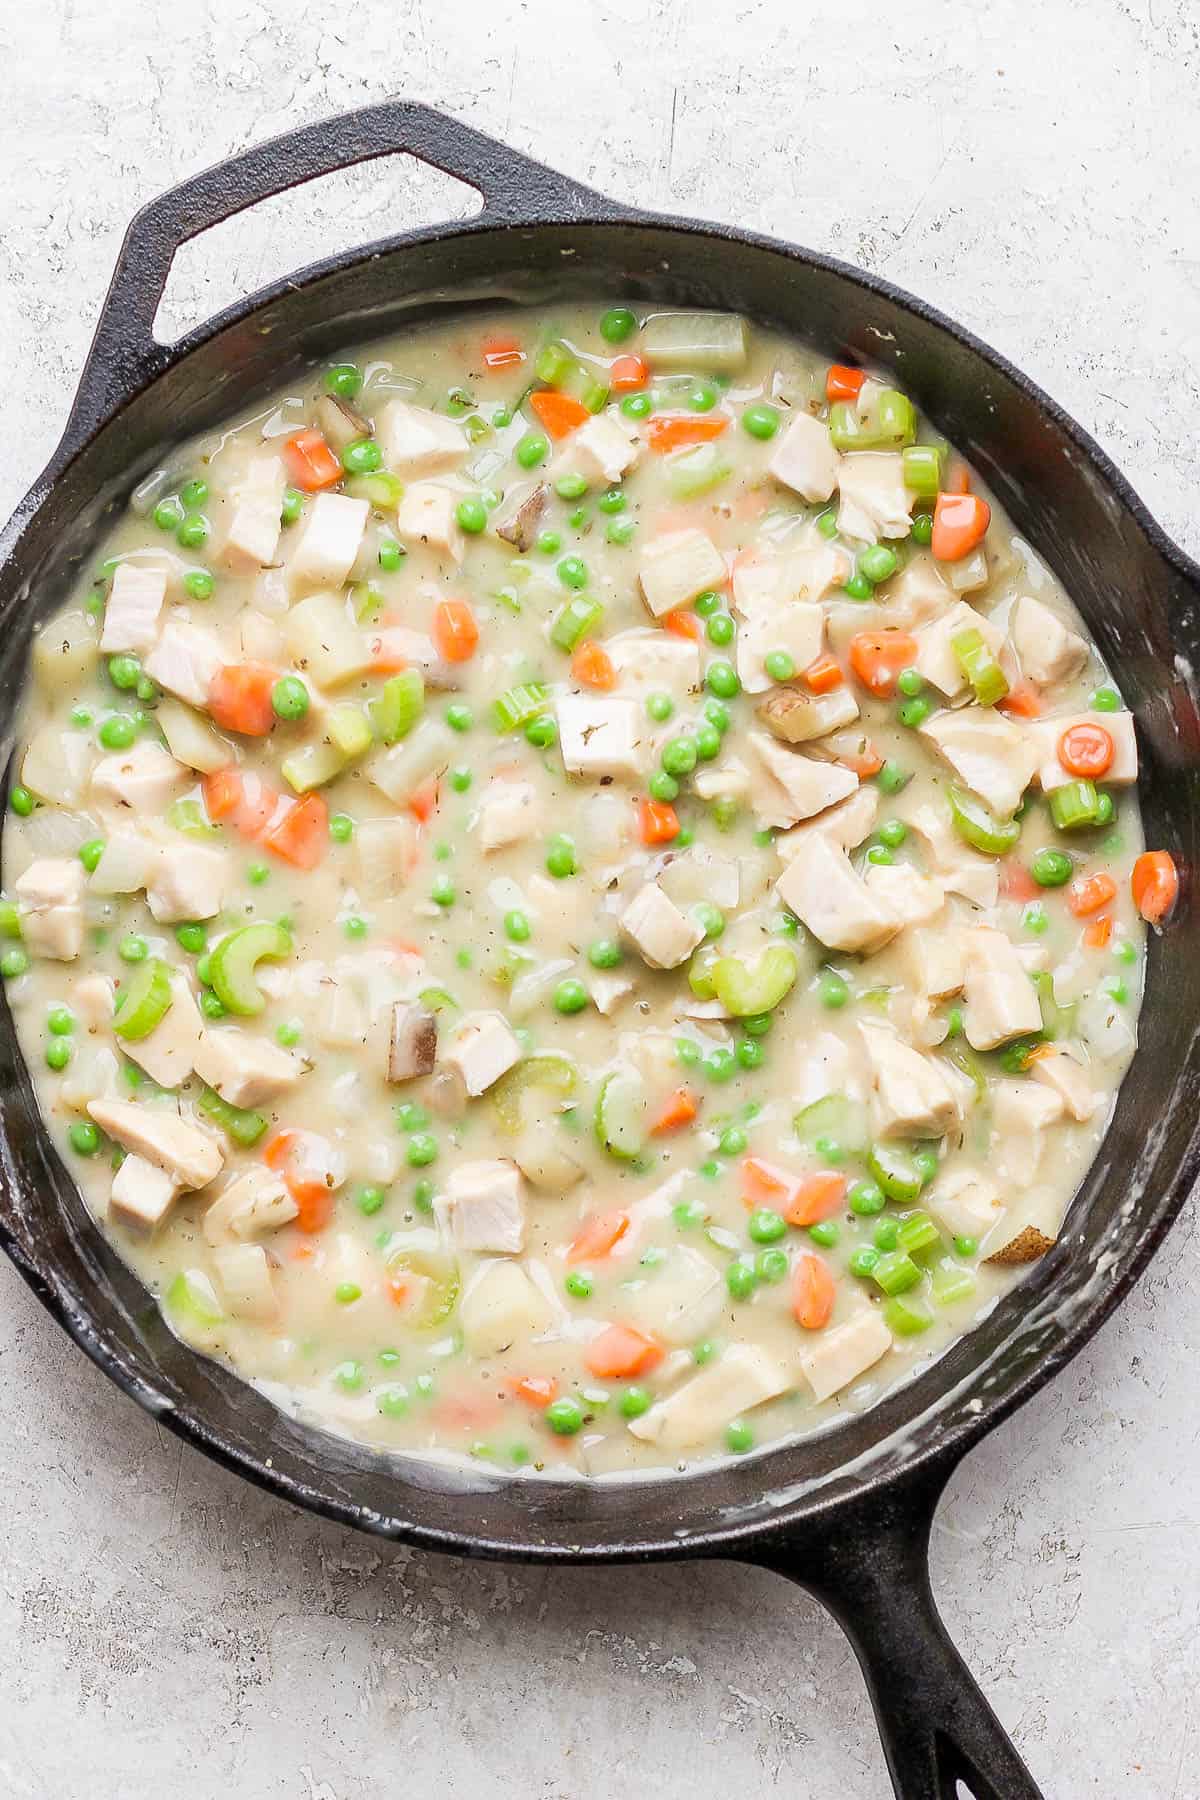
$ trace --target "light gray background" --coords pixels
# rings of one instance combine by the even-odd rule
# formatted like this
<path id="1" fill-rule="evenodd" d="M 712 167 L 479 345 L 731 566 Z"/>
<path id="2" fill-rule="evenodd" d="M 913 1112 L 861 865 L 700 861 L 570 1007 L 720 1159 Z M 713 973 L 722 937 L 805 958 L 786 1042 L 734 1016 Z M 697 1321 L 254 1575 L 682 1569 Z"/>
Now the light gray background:
<path id="1" fill-rule="evenodd" d="M 988 6 L 780 0 L 471 0 L 456 6 L 277 0 L 10 0 L 0 11 L 0 346 L 0 510 L 6 513 L 54 445 L 125 221 L 140 202 L 189 172 L 289 125 L 397 92 L 428 99 L 617 196 L 782 233 L 888 275 L 974 327 L 1033 374 L 1100 438 L 1181 543 L 1200 551 L 1194 503 L 1200 384 L 1200 37 L 1190 0 L 992 0 Z M 858 1671 L 832 1623 L 780 1581 L 734 1568 L 579 1574 L 469 1566 L 356 1538 L 270 1502 L 184 1449 L 108 1386 L 49 1322 L 5 1264 L 0 1278 L 0 1793 L 12 1800 L 132 1800 L 167 1790 L 174 1800 L 348 1800 L 404 1792 L 498 1800 L 602 1799 L 637 1785 L 662 1800 L 763 1792 L 873 1800 L 890 1793 Z M 1200 1728 L 1195 1697 L 1200 1266 L 1194 1217 L 1185 1217 L 1139 1292 L 1057 1385 L 992 1437 L 961 1471 L 935 1531 L 935 1582 L 948 1622 L 1048 1792 L 1060 1800 L 1179 1800 L 1200 1795 Z M 465 207 L 461 190 L 395 166 L 293 196 L 180 258 L 167 317 L 176 327 L 322 251 Z"/>

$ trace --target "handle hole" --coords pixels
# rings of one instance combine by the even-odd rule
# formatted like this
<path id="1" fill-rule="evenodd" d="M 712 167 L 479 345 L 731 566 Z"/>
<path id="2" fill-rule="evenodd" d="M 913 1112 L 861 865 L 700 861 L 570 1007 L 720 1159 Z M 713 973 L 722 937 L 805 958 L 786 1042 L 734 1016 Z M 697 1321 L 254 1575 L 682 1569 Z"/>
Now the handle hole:
<path id="1" fill-rule="evenodd" d="M 169 346 L 229 304 L 315 262 L 408 229 L 472 217 L 482 211 L 483 199 L 476 189 L 400 151 L 312 180 L 244 210 L 182 245 L 175 255 L 154 321 L 153 334 L 158 343 Z"/>

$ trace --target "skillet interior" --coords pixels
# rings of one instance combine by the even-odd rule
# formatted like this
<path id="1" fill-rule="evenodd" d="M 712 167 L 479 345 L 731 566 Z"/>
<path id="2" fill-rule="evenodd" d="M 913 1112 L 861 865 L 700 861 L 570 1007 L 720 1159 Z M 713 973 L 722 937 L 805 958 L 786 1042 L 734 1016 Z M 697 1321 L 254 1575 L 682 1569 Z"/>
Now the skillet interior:
<path id="1" fill-rule="evenodd" d="M 446 1549 L 545 1557 L 696 1553 L 825 1509 L 884 1476 L 970 1441 L 1077 1349 L 1117 1300 L 1162 1235 L 1195 1178 L 1200 964 L 1190 911 L 1151 951 L 1139 1049 L 1120 1096 L 1115 1120 L 1057 1247 L 978 1329 L 920 1377 L 837 1430 L 694 1476 L 611 1485 L 460 1477 L 434 1465 L 381 1460 L 356 1446 L 293 1424 L 237 1379 L 172 1338 L 143 1288 L 91 1224 L 64 1168 L 42 1134 L 6 1005 L 0 1017 L 1 1229 L 22 1268 L 84 1348 L 136 1398 L 217 1458 L 288 1497 L 357 1525 Z M 822 260 L 718 231 L 631 220 L 423 234 L 276 295 L 194 344 L 96 436 L 59 477 L 16 540 L 0 573 L 0 670 L 9 696 L 19 691 L 32 623 L 50 613 L 105 517 L 171 441 L 215 423 L 307 362 L 475 295 L 483 301 L 610 295 L 737 309 L 824 348 L 888 365 L 938 425 L 977 462 L 1023 532 L 1066 583 L 1139 717 L 1145 756 L 1141 794 L 1149 841 L 1169 845 L 1186 870 L 1195 866 L 1200 815 L 1200 733 L 1190 666 L 1200 644 L 1200 576 L 1155 530 L 1103 459 L 1018 378 L 924 310 Z"/>

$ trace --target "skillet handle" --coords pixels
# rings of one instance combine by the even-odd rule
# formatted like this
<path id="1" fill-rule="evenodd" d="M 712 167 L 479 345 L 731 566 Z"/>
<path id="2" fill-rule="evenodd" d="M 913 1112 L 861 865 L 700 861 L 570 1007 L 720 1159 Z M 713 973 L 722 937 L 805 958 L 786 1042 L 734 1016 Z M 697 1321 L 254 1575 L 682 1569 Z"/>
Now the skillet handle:
<path id="1" fill-rule="evenodd" d="M 442 113 L 416 102 L 392 100 L 308 125 L 253 147 L 186 180 L 147 203 L 131 220 L 121 247 L 55 464 L 61 467 L 105 421 L 165 367 L 171 352 L 154 340 L 153 324 L 174 256 L 183 244 L 245 209 L 313 179 L 389 154 L 407 152 L 474 188 L 483 197 L 483 209 L 463 229 L 509 224 L 621 216 L 622 207 Z"/>
<path id="2" fill-rule="evenodd" d="M 936 1509 L 953 1464 L 865 1494 L 812 1537 L 807 1524 L 803 1540 L 780 1538 L 755 1551 L 750 1559 L 802 1585 L 834 1615 L 849 1639 L 862 1668 L 898 1800 L 953 1800 L 968 1793 L 976 1800 L 1045 1800 L 942 1624 L 931 1593 L 928 1560 L 929 1537 Z"/>

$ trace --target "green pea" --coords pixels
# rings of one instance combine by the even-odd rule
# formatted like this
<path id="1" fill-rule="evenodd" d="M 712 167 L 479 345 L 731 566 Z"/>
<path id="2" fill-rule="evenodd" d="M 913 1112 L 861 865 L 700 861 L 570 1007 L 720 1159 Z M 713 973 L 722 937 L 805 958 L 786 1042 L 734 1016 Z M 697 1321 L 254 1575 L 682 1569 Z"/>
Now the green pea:
<path id="1" fill-rule="evenodd" d="M 923 1185 L 928 1185 L 935 1177 L 940 1166 L 938 1157 L 936 1152 L 929 1148 L 920 1148 L 913 1154 L 913 1162 L 921 1179 Z"/>
<path id="2" fill-rule="evenodd" d="M 898 565 L 898 559 L 892 550 L 881 544 L 876 544 L 863 550 L 858 557 L 858 568 L 873 585 L 883 582 L 896 572 Z"/>
<path id="3" fill-rule="evenodd" d="M 628 545 L 635 534 L 636 524 L 634 520 L 629 518 L 611 519 L 607 526 L 605 534 L 607 542 L 618 547 Z"/>
<path id="4" fill-rule="evenodd" d="M 728 1081 L 737 1071 L 737 1058 L 734 1052 L 725 1046 L 717 1046 L 702 1059 L 703 1070 L 711 1080 L 720 1083 Z"/>
<path id="5" fill-rule="evenodd" d="M 882 844 L 869 847 L 867 851 L 867 861 L 873 864 L 888 866 L 892 865 L 895 860 L 887 846 Z"/>
<path id="6" fill-rule="evenodd" d="M 1022 924 L 1024 929 L 1035 935 L 1043 935 L 1049 927 L 1049 918 L 1044 907 L 1039 903 L 1031 903 L 1024 908 L 1022 915 Z"/>
<path id="7" fill-rule="evenodd" d="M 95 1154 L 99 1146 L 99 1131 L 92 1121 L 76 1121 L 69 1127 L 68 1138 L 71 1146 L 79 1155 L 90 1156 Z"/>
<path id="8" fill-rule="evenodd" d="M 962 1035 L 963 1029 L 963 1018 L 962 1009 L 953 1006 L 947 1014 L 946 1022 L 948 1038 L 954 1038 Z"/>
<path id="9" fill-rule="evenodd" d="M 741 684 L 735 668 L 729 662 L 718 659 L 710 664 L 705 675 L 705 683 L 710 693 L 719 700 L 730 700 L 740 692 Z"/>
<path id="10" fill-rule="evenodd" d="M 557 722 L 551 714 L 541 714 L 528 721 L 524 728 L 524 737 L 533 747 L 541 749 L 547 748 L 556 742 L 558 733 Z"/>
<path id="11" fill-rule="evenodd" d="M 670 719 L 674 711 L 674 704 L 668 693 L 654 692 L 647 697 L 646 708 L 649 717 L 656 722 L 662 723 Z"/>
<path id="12" fill-rule="evenodd" d="M 363 377 L 355 365 L 347 363 L 332 366 L 325 372 L 324 383 L 327 393 L 338 398 L 353 400 L 361 390 L 363 383 Z"/>
<path id="13" fill-rule="evenodd" d="M 611 344 L 618 344 L 627 340 L 637 328 L 637 321 L 633 312 L 627 308 L 611 308 L 601 316 L 599 327 L 601 335 L 605 341 Z"/>
<path id="14" fill-rule="evenodd" d="M 694 770 L 698 758 L 695 744 L 691 738 L 681 736 L 670 740 L 663 748 L 661 755 L 662 768 L 671 776 L 677 777 L 689 774 Z"/>
<path id="15" fill-rule="evenodd" d="M 967 1235 L 955 1236 L 953 1241 L 955 1253 L 963 1259 L 972 1258 L 977 1252 L 979 1246 L 975 1237 Z"/>
<path id="16" fill-rule="evenodd" d="M 852 1253 L 848 1261 L 849 1271 L 858 1278 L 866 1278 L 870 1276 L 879 1260 L 880 1252 L 876 1249 L 869 1246 L 861 1246 Z"/>
<path id="17" fill-rule="evenodd" d="M 718 612 L 709 618 L 706 627 L 706 636 L 713 645 L 719 648 L 727 647 L 734 639 L 736 629 L 732 618 L 728 613 Z"/>
<path id="18" fill-rule="evenodd" d="M 920 696 L 904 701 L 897 711 L 897 715 L 901 724 L 910 729 L 917 729 L 929 716 L 933 709 L 932 703 L 927 699 Z"/>
<path id="19" fill-rule="evenodd" d="M 585 564 L 579 557 L 569 556 L 564 558 L 557 564 L 556 574 L 565 587 L 578 591 L 585 587 L 588 580 L 588 572 Z"/>
<path id="20" fill-rule="evenodd" d="M 897 678 L 897 690 L 906 697 L 911 698 L 920 694 L 924 687 L 924 679 L 919 670 L 915 668 L 906 668 L 900 672 Z"/>
<path id="21" fill-rule="evenodd" d="M 276 717 L 282 721 L 290 722 L 305 718 L 310 706 L 310 696 L 305 683 L 296 676 L 287 675 L 275 682 L 271 691 L 271 707 Z"/>
<path id="22" fill-rule="evenodd" d="M 611 969 L 619 965 L 623 957 L 621 946 L 614 938 L 596 939 L 589 947 L 587 953 L 589 963 L 595 968 L 603 970 Z"/>
<path id="23" fill-rule="evenodd" d="M 141 667 L 136 657 L 125 655 L 115 655 L 109 658 L 107 668 L 108 676 L 114 687 L 124 691 L 135 689 L 141 674 Z"/>
<path id="24" fill-rule="evenodd" d="M 858 601 L 867 601 L 873 597 L 874 590 L 873 585 L 865 575 L 859 569 L 845 583 L 841 591 L 848 598 Z"/>
<path id="25" fill-rule="evenodd" d="M 450 769 L 450 784 L 455 792 L 464 793 L 468 791 L 472 784 L 472 773 L 470 769 L 460 765 Z"/>
<path id="26" fill-rule="evenodd" d="M 884 822 L 879 828 L 878 835 L 884 845 L 891 849 L 897 848 L 906 841 L 908 834 L 908 828 L 904 821 L 897 819 L 892 819 Z"/>
<path id="27" fill-rule="evenodd" d="M 204 1016 L 213 1020 L 220 1019 L 226 1015 L 226 1009 L 224 1005 L 214 992 L 206 990 L 200 997 L 200 1009 Z"/>
<path id="28" fill-rule="evenodd" d="M 429 1123 L 429 1115 L 426 1109 L 417 1102 L 402 1102 L 396 1107 L 395 1114 L 397 1129 L 406 1132 L 422 1131 Z"/>
<path id="29" fill-rule="evenodd" d="M 901 791 L 911 779 L 911 773 L 893 760 L 887 759 L 876 776 L 878 787 L 885 793 L 893 795 Z"/>
<path id="30" fill-rule="evenodd" d="M 1117 712 L 1121 707 L 1121 698 L 1118 692 L 1111 686 L 1103 686 L 1095 691 L 1090 698 L 1089 704 L 1090 710 L 1105 712 Z"/>
<path id="31" fill-rule="evenodd" d="M 694 739 L 698 760 L 709 761 L 714 759 L 719 755 L 722 742 L 721 734 L 713 725 L 705 723 L 697 731 Z"/>
<path id="32" fill-rule="evenodd" d="M 669 804 L 676 799 L 680 791 L 678 781 L 664 770 L 654 772 L 647 784 L 651 797 L 658 802 Z"/>
<path id="33" fill-rule="evenodd" d="M 137 726 L 133 718 L 125 714 L 113 714 L 104 720 L 100 727 L 98 735 L 101 746 L 110 750 L 121 750 L 129 748 L 133 743 L 137 734 Z"/>
<path id="34" fill-rule="evenodd" d="M 287 488 L 284 493 L 281 510 L 281 522 L 285 526 L 295 523 L 303 514 L 305 496 L 301 491 L 294 488 Z"/>
<path id="35" fill-rule="evenodd" d="M 539 433 L 531 433 L 522 438 L 515 449 L 514 457 L 519 466 L 530 471 L 541 464 L 549 453 L 550 446 L 547 438 Z"/>
<path id="36" fill-rule="evenodd" d="M 536 550 L 545 555 L 555 555 L 561 548 L 561 537 L 559 533 L 548 530 L 540 533 L 536 541 Z"/>
<path id="37" fill-rule="evenodd" d="M 698 1229 L 706 1223 L 708 1216 L 707 1208 L 703 1204 L 696 1201 L 680 1201 L 672 1209 L 672 1217 L 676 1228 L 682 1231 Z"/>
<path id="38" fill-rule="evenodd" d="M 773 1021 L 773 1015 L 768 1013 L 743 1016 L 740 1022 L 743 1030 L 751 1037 L 761 1037 L 767 1035 L 771 1028 Z"/>
<path id="39" fill-rule="evenodd" d="M 277 1042 L 284 1048 L 292 1048 L 301 1041 L 302 1033 L 300 1026 L 294 1022 L 283 1022 L 276 1027 L 275 1036 Z"/>
<path id="40" fill-rule="evenodd" d="M 755 439 L 765 441 L 771 439 L 778 430 L 780 422 L 780 412 L 773 406 L 763 401 L 747 407 L 741 415 L 741 423 L 744 430 Z"/>
<path id="41" fill-rule="evenodd" d="M 125 937 L 118 946 L 118 953 L 122 960 L 132 964 L 144 961 L 149 954 L 149 944 L 146 938 L 138 934 L 132 934 Z"/>
<path id="42" fill-rule="evenodd" d="M 59 1004 L 50 1008 L 47 1017 L 47 1028 L 53 1036 L 67 1036 L 74 1030 L 76 1022 L 73 1014 L 67 1006 Z"/>
<path id="43" fill-rule="evenodd" d="M 409 1167 L 424 1167 L 434 1163 L 438 1154 L 438 1146 L 436 1138 L 429 1133 L 417 1132 L 410 1137 L 406 1149 L 406 1159 Z"/>
<path id="44" fill-rule="evenodd" d="M 693 916 L 702 927 L 707 938 L 716 939 L 722 935 L 726 927 L 725 915 L 716 906 L 709 902 L 699 902 L 693 910 Z"/>
<path id="45" fill-rule="evenodd" d="M 758 1279 L 772 1285 L 776 1284 L 786 1278 L 790 1265 L 786 1252 L 776 1248 L 762 1250 L 756 1258 L 754 1268 Z"/>
<path id="46" fill-rule="evenodd" d="M 195 512 L 187 514 L 178 527 L 176 537 L 181 547 L 189 549 L 199 548 L 210 535 L 210 526 L 206 517 L 201 513 Z"/>
<path id="47" fill-rule="evenodd" d="M 852 1184 L 848 1194 L 848 1204 L 851 1211 L 860 1216 L 872 1216 L 882 1211 L 886 1205 L 886 1198 L 880 1187 L 872 1181 L 863 1180 Z"/>
<path id="48" fill-rule="evenodd" d="M 185 508 L 177 495 L 163 497 L 153 509 L 152 517 L 155 524 L 161 530 L 175 532 L 185 517 Z"/>
<path id="49" fill-rule="evenodd" d="M 725 1432 L 725 1441 L 727 1449 L 733 1454 L 739 1455 L 748 1453 L 754 1446 L 754 1436 L 752 1428 L 743 1420 L 734 1420 L 729 1423 Z"/>
<path id="50" fill-rule="evenodd" d="M 827 1248 L 833 1247 L 839 1240 L 839 1231 L 836 1222 L 832 1220 L 825 1220 L 808 1227 L 809 1238 L 820 1247 Z"/>
<path id="51" fill-rule="evenodd" d="M 79 859 L 85 870 L 89 873 L 94 872 L 104 852 L 105 844 L 104 839 L 93 839 L 82 845 L 78 852 Z"/>
<path id="52" fill-rule="evenodd" d="M 618 513 L 624 510 L 627 504 L 627 497 L 621 489 L 614 487 L 599 496 L 597 500 L 597 506 L 604 513 L 610 515 Z"/>
<path id="53" fill-rule="evenodd" d="M 775 1243 L 786 1234 L 787 1224 L 782 1215 L 772 1209 L 762 1208 L 751 1213 L 748 1223 L 748 1233 L 753 1242 L 760 1244 L 768 1244 Z"/>
<path id="54" fill-rule="evenodd" d="M 1100 791 L 1097 796 L 1097 808 L 1094 823 L 1095 828 L 1107 826 L 1112 822 L 1115 812 L 1115 805 L 1112 795 L 1104 791 Z"/>
<path id="55" fill-rule="evenodd" d="M 721 795 L 714 800 L 712 806 L 712 817 L 718 831 L 726 832 L 732 829 L 739 816 L 739 808 L 737 800 L 732 795 Z"/>
<path id="56" fill-rule="evenodd" d="M 482 499 L 477 496 L 466 496 L 458 502 L 456 509 L 456 517 L 459 527 L 468 535 L 478 535 L 486 529 L 487 521 L 487 510 Z"/>
<path id="57" fill-rule="evenodd" d="M 930 544 L 932 539 L 933 523 L 932 516 L 927 513 L 919 513 L 913 519 L 910 535 L 913 541 L 920 545 L 926 546 Z"/>
<path id="58" fill-rule="evenodd" d="M 720 399 L 720 390 L 711 382 L 702 380 L 695 383 L 688 393 L 688 405 L 690 409 L 700 412 L 710 412 Z"/>
<path id="59" fill-rule="evenodd" d="M 652 1395 L 643 1387 L 634 1385 L 629 1387 L 623 1392 L 618 1401 L 618 1410 L 623 1418 L 630 1419 L 639 1417 L 649 1410 L 652 1403 Z"/>
<path id="60" fill-rule="evenodd" d="M 447 725 L 453 730 L 459 733 L 464 733 L 472 728 L 474 721 L 474 717 L 470 707 L 460 703 L 451 703 L 445 710 L 444 716 Z"/>
<path id="61" fill-rule="evenodd" d="M 394 539 L 386 538 L 379 542 L 377 557 L 379 567 L 386 572 L 394 572 L 400 568 L 406 556 L 404 548 Z"/>
<path id="62" fill-rule="evenodd" d="M 704 703 L 704 715 L 706 720 L 717 732 L 723 736 L 729 728 L 731 721 L 731 716 L 727 707 L 719 699 L 711 698 Z"/>
<path id="63" fill-rule="evenodd" d="M 453 883 L 449 877 L 440 877 L 434 882 L 431 892 L 431 898 L 435 904 L 443 908 L 448 908 L 454 905 L 456 900 L 456 891 Z"/>
<path id="64" fill-rule="evenodd" d="M 744 1130 L 737 1126 L 729 1126 L 724 1129 L 721 1135 L 718 1146 L 720 1153 L 727 1156 L 736 1156 L 742 1154 L 746 1149 L 748 1140 Z"/>
<path id="65" fill-rule="evenodd" d="M 335 1287 L 334 1296 L 337 1303 L 341 1305 L 347 1305 L 353 1303 L 362 1297 L 362 1289 L 360 1285 L 352 1281 L 345 1281 L 340 1283 Z"/>
<path id="66" fill-rule="evenodd" d="M 590 1298 L 594 1290 L 594 1283 L 592 1277 L 583 1271 L 573 1270 L 566 1276 L 564 1285 L 567 1293 L 574 1298 L 583 1299 Z"/>
<path id="67" fill-rule="evenodd" d="M 743 1068 L 748 1070 L 760 1067 L 765 1060 L 766 1050 L 762 1044 L 751 1038 L 742 1038 L 736 1046 L 736 1056 L 738 1064 Z"/>
<path id="68" fill-rule="evenodd" d="M 47 1067 L 56 1072 L 63 1071 L 70 1061 L 73 1051 L 70 1039 L 63 1037 L 53 1037 L 45 1047 L 44 1056 Z"/>
<path id="69" fill-rule="evenodd" d="M 346 937 L 353 941 L 360 941 L 366 938 L 369 933 L 369 927 L 366 920 L 358 916 L 350 916 L 343 921 L 343 930 Z M 264 879 L 267 872 L 264 871 Z"/>
<path id="70" fill-rule="evenodd" d="M 828 509 L 820 514 L 816 521 L 817 530 L 824 538 L 831 539 L 837 535 L 838 531 L 837 513 L 832 509 Z"/>
<path id="71" fill-rule="evenodd" d="M 517 942 L 527 942 L 531 934 L 530 922 L 525 914 L 518 910 L 510 910 L 504 916 L 503 924 L 505 932 L 510 941 Z"/>
<path id="72" fill-rule="evenodd" d="M 1065 852 L 1052 848 L 1043 848 L 1036 853 L 1030 865 L 1030 872 L 1035 882 L 1041 887 L 1056 887 L 1064 885 L 1071 877 L 1074 865 L 1070 856 Z"/>
<path id="73" fill-rule="evenodd" d="M 796 673 L 794 660 L 787 651 L 776 650 L 768 653 L 764 660 L 765 672 L 776 682 L 786 682 L 791 680 Z"/>
<path id="74" fill-rule="evenodd" d="M 875 1248 L 882 1252 L 892 1251 L 898 1247 L 900 1229 L 899 1222 L 892 1218 L 880 1218 L 872 1233 L 872 1241 Z"/>
<path id="75" fill-rule="evenodd" d="M 82 707 L 76 707 L 71 710 L 70 719 L 72 726 L 78 729 L 85 729 L 93 723 L 93 717 L 90 711 Z"/>
<path id="76" fill-rule="evenodd" d="M 727 1289 L 733 1299 L 742 1300 L 749 1298 L 753 1293 L 757 1285 L 757 1276 L 754 1268 L 749 1264 L 739 1261 L 735 1261 L 726 1267 L 725 1278 Z"/>
<path id="77" fill-rule="evenodd" d="M 830 1010 L 840 1010 L 846 1005 L 850 997 L 849 987 L 845 980 L 833 970 L 824 970 L 819 977 L 817 991 L 820 1004 Z"/>
<path id="78" fill-rule="evenodd" d="M 577 861 L 575 847 L 572 839 L 562 834 L 557 834 L 549 840 L 545 862 L 549 874 L 557 879 L 563 879 L 575 874 L 577 870 Z"/>
<path id="79" fill-rule="evenodd" d="M 582 1407 L 574 1398 L 562 1397 L 551 1402 L 545 1409 L 543 1416 L 551 1432 L 559 1436 L 572 1436 L 578 1434 L 585 1421 L 585 1414 Z"/>
<path id="80" fill-rule="evenodd" d="M 650 394 L 643 392 L 636 392 L 623 396 L 620 402 L 620 409 L 627 417 L 637 420 L 643 419 L 649 415 L 653 408 L 653 400 Z"/>
<path id="81" fill-rule="evenodd" d="M 30 967 L 30 960 L 26 951 L 18 945 L 12 945 L 0 954 L 0 974 L 6 979 L 12 979 L 23 975 Z"/>
<path id="82" fill-rule="evenodd" d="M 344 813 L 336 813 L 331 816 L 329 822 L 330 835 L 336 842 L 343 843 L 349 842 L 354 836 L 355 823 L 352 817 Z"/>
<path id="83" fill-rule="evenodd" d="M 589 996 L 583 983 L 573 978 L 567 978 L 557 984 L 554 990 L 553 999 L 555 1010 L 566 1015 L 574 1014 L 583 1010 L 588 1004 Z"/>

